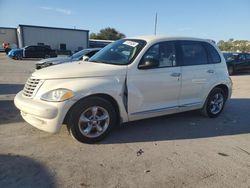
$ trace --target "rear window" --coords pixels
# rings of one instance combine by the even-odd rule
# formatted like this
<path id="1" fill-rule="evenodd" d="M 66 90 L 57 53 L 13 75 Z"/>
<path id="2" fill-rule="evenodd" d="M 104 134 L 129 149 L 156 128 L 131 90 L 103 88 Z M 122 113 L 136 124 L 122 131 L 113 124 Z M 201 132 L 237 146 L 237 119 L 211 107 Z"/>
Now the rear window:
<path id="1" fill-rule="evenodd" d="M 208 61 L 206 49 L 204 47 L 201 42 L 191 41 L 185 41 L 181 42 L 180 46 L 182 54 L 182 65 L 199 65 L 208 64 Z"/>
<path id="2" fill-rule="evenodd" d="M 221 60 L 220 56 L 217 51 L 211 44 L 205 43 L 205 44 L 208 54 L 209 63 L 213 63 L 212 64 L 216 63 L 220 63 L 221 61 Z"/>

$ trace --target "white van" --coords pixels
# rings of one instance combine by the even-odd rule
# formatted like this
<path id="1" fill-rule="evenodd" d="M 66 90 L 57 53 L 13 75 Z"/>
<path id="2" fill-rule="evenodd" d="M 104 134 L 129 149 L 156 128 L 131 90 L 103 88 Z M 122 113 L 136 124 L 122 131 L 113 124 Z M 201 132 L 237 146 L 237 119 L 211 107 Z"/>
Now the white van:
<path id="1" fill-rule="evenodd" d="M 199 109 L 208 117 L 217 117 L 222 111 L 226 101 L 231 96 L 232 88 L 232 83 L 227 71 L 227 67 L 224 59 L 218 48 L 208 40 L 189 38 L 174 38 L 151 36 L 121 39 L 107 46 L 90 58 L 89 62 L 78 62 L 50 67 L 34 72 L 25 85 L 24 89 L 15 96 L 15 105 L 20 109 L 22 117 L 30 124 L 42 130 L 53 133 L 57 132 L 64 123 L 68 126 L 73 137 L 81 142 L 92 143 L 102 139 L 118 124 L 125 122 L 186 111 Z"/>

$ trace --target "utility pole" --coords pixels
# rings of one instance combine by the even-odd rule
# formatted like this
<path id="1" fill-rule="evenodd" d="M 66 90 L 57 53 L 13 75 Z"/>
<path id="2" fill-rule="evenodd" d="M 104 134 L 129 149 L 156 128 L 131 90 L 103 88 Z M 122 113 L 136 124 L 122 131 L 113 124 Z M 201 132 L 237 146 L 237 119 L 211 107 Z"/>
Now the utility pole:
<path id="1" fill-rule="evenodd" d="M 155 18 L 155 22 L 154 35 L 156 35 L 157 31 L 157 14 L 156 12 Z"/>

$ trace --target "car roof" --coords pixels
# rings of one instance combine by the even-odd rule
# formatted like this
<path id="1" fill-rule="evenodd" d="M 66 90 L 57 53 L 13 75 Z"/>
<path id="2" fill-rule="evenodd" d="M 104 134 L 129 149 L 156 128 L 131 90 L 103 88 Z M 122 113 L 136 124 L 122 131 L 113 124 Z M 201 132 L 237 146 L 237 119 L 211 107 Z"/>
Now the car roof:
<path id="1" fill-rule="evenodd" d="M 171 37 L 159 35 L 149 35 L 147 36 L 130 37 L 125 39 L 136 39 L 145 40 L 147 42 L 165 41 L 172 40 L 183 40 L 198 41 L 202 41 L 212 43 L 214 44 L 211 39 L 203 39 L 199 38 L 187 37 Z"/>

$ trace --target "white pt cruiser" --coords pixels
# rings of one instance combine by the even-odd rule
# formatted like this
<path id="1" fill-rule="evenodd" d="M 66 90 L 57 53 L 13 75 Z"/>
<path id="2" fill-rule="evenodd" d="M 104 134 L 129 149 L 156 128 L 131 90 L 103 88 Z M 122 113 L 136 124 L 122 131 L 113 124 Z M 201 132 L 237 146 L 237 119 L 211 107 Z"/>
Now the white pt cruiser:
<path id="1" fill-rule="evenodd" d="M 103 139 L 117 124 L 141 119 L 198 109 L 205 115 L 212 118 L 216 117 L 222 112 L 225 102 L 231 96 L 232 88 L 232 83 L 227 71 L 226 63 L 219 49 L 209 40 L 190 38 L 174 38 L 151 36 L 143 37 L 122 39 L 108 45 L 96 54 L 87 62 L 78 62 L 50 67 L 34 72 L 27 81 L 23 90 L 17 94 L 14 101 L 16 106 L 21 112 L 22 117 L 30 124 L 42 130 L 53 133 L 57 132 L 63 124 L 67 125 L 73 137 L 81 142 L 92 143 Z"/>

